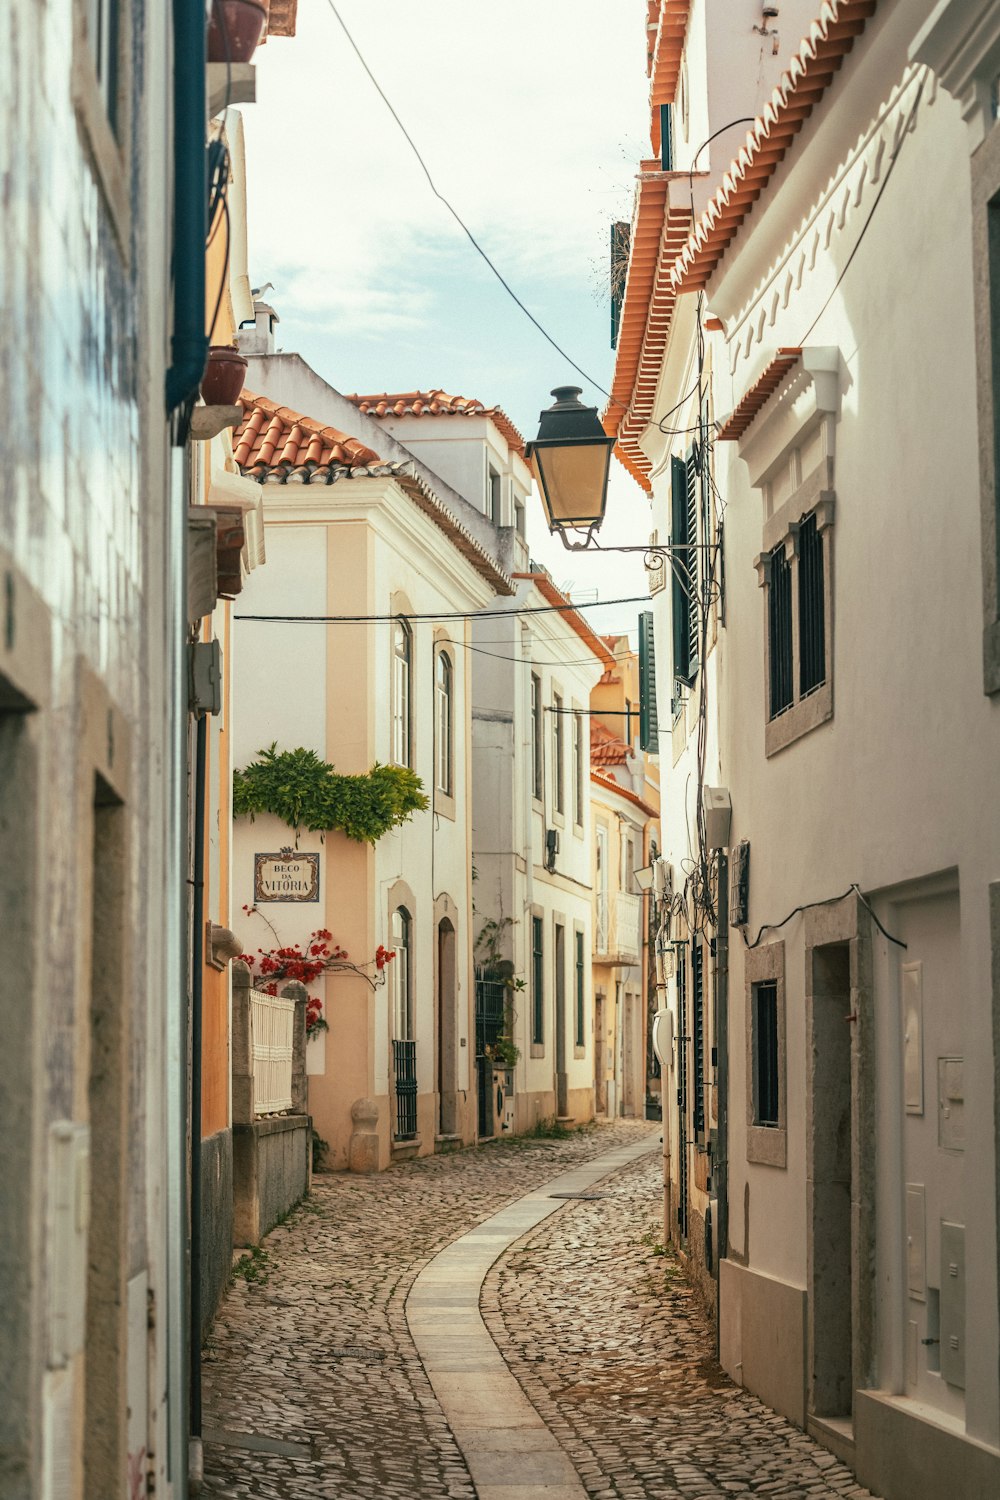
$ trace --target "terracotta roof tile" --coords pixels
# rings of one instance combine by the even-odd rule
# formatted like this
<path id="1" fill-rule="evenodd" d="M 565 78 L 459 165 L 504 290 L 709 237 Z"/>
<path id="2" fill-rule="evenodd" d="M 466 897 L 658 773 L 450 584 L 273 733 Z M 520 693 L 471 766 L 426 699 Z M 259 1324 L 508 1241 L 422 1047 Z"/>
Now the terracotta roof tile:
<path id="1" fill-rule="evenodd" d="M 660 152 L 660 106 L 675 100 L 691 4 L 691 0 L 659 0 L 659 4 L 647 6 L 647 15 L 657 12 L 647 65 L 650 81 L 651 135 L 654 152 Z"/>
<path id="2" fill-rule="evenodd" d="M 356 393 L 348 396 L 366 415 L 378 418 L 389 416 L 411 417 L 450 415 L 483 416 L 490 418 L 514 450 L 524 455 L 525 439 L 500 407 L 494 406 L 487 407 L 480 400 L 449 394 L 441 390 L 361 395 Z"/>
<path id="3" fill-rule="evenodd" d="M 658 810 L 649 804 L 633 790 L 617 782 L 611 773 L 592 769 L 590 778 L 593 783 L 607 790 L 612 791 L 638 807 L 650 817 L 658 818 L 660 815 Z"/>
<path id="4" fill-rule="evenodd" d="M 877 0 L 824 0 L 818 17 L 796 51 L 764 111 L 759 116 L 680 255 L 672 274 L 675 291 L 698 290 L 706 285 L 736 233 L 780 163 L 794 137 L 826 91 L 839 67 L 876 9 Z"/>
<path id="5" fill-rule="evenodd" d="M 383 477 L 392 479 L 449 539 L 456 549 L 498 594 L 513 595 L 516 590 L 510 578 L 422 480 L 408 472 L 408 464 L 384 463 L 375 452 L 354 438 L 245 390 L 240 397 L 245 417 L 234 433 L 234 456 L 243 473 L 263 484 L 332 484 L 343 478 Z"/>
<path id="6" fill-rule="evenodd" d="M 590 717 L 590 749 L 592 765 L 620 765 L 625 764 L 631 748 L 596 718 Z"/>
<path id="7" fill-rule="evenodd" d="M 615 454 L 646 492 L 651 489 L 649 461 L 637 440 L 653 416 L 653 404 L 677 296 L 670 275 L 675 260 L 687 240 L 691 222 L 690 211 L 669 206 L 667 176 L 651 172 L 640 176 L 633 222 L 628 271 L 625 285 L 610 400 L 602 420 L 608 434 L 618 437 Z M 642 163 L 643 167 L 655 168 L 657 163 Z"/>
<path id="8" fill-rule="evenodd" d="M 244 390 L 239 399 L 245 412 L 244 421 L 234 432 L 234 457 L 241 468 L 257 478 L 256 470 L 264 470 L 280 465 L 292 469 L 307 465 L 336 464 L 351 468 L 381 463 L 379 456 L 364 444 L 332 427 L 323 425 L 275 403 Z"/>
<path id="9" fill-rule="evenodd" d="M 770 397 L 778 388 L 801 356 L 801 348 L 779 348 L 777 355 L 769 364 L 757 381 L 743 396 L 718 432 L 718 440 L 735 440 L 741 437 Z"/>

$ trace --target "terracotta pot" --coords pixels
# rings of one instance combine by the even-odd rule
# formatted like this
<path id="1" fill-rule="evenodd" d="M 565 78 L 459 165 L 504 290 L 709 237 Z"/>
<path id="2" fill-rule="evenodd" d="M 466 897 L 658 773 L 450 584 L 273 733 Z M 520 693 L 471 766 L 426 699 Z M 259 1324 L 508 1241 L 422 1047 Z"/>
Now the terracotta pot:
<path id="1" fill-rule="evenodd" d="M 208 61 L 212 63 L 246 63 L 250 61 L 263 35 L 268 15 L 267 5 L 258 0 L 213 0 L 208 37 Z"/>
<path id="2" fill-rule="evenodd" d="M 248 361 L 237 349 L 229 346 L 214 346 L 210 348 L 206 371 L 201 384 L 201 394 L 206 406 L 234 405 L 237 401 L 244 384 Z"/>

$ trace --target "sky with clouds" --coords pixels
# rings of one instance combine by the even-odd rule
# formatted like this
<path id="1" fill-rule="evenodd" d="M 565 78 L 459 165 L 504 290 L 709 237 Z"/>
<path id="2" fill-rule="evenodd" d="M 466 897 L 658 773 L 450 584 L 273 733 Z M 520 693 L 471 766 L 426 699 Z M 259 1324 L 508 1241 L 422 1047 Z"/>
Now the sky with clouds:
<path id="1" fill-rule="evenodd" d="M 437 0 L 432 6 L 404 0 L 336 0 L 337 9 L 376 78 L 418 146 L 436 183 L 540 323 L 596 384 L 584 383 L 511 301 L 432 190 L 404 137 L 355 56 L 327 0 L 299 0 L 297 37 L 272 41 L 257 53 L 257 104 L 244 110 L 247 151 L 250 269 L 253 284 L 273 282 L 280 348 L 297 351 L 339 390 L 370 391 L 440 388 L 501 405 L 528 437 L 553 385 L 584 384 L 584 399 L 601 407 L 612 369 L 607 292 L 610 224 L 631 214 L 636 163 L 649 152 L 644 0 Z M 558 581 L 606 598 L 645 593 L 645 573 L 635 557 L 573 558 L 547 536 L 536 501 L 528 525 L 532 550 Z M 647 502 L 639 489 L 615 461 L 604 542 L 642 542 L 649 533 Z M 637 604 L 593 615 L 600 629 L 633 627 Z"/>

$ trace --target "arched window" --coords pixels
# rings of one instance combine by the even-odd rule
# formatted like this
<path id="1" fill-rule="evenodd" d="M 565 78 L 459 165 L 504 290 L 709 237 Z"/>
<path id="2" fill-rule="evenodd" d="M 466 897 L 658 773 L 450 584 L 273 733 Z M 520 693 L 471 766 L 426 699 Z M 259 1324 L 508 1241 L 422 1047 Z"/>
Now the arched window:
<path id="1" fill-rule="evenodd" d="M 400 618 L 393 623 L 392 688 L 392 761 L 399 766 L 412 766 L 411 708 L 412 696 L 412 634 L 405 620 Z"/>
<path id="2" fill-rule="evenodd" d="M 391 921 L 391 946 L 396 953 L 390 968 L 393 991 L 393 1040 L 412 1040 L 413 1030 L 411 970 L 411 934 L 412 920 L 410 914 L 405 907 L 400 906 L 393 911 Z"/>
<path id="3" fill-rule="evenodd" d="M 450 658 L 444 651 L 439 651 L 436 658 L 435 681 L 435 784 L 437 789 L 448 796 L 453 796 L 453 670 Z"/>

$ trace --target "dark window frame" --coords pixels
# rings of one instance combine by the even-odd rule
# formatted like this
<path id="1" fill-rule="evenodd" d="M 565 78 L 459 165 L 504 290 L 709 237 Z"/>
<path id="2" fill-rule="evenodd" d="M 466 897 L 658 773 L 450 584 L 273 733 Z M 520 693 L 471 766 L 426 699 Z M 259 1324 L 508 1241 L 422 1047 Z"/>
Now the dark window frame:
<path id="1" fill-rule="evenodd" d="M 531 923 L 532 953 L 532 1030 L 531 1037 L 532 1045 L 539 1047 L 544 1046 L 545 1037 L 544 1018 L 544 920 L 542 916 L 532 914 Z"/>

